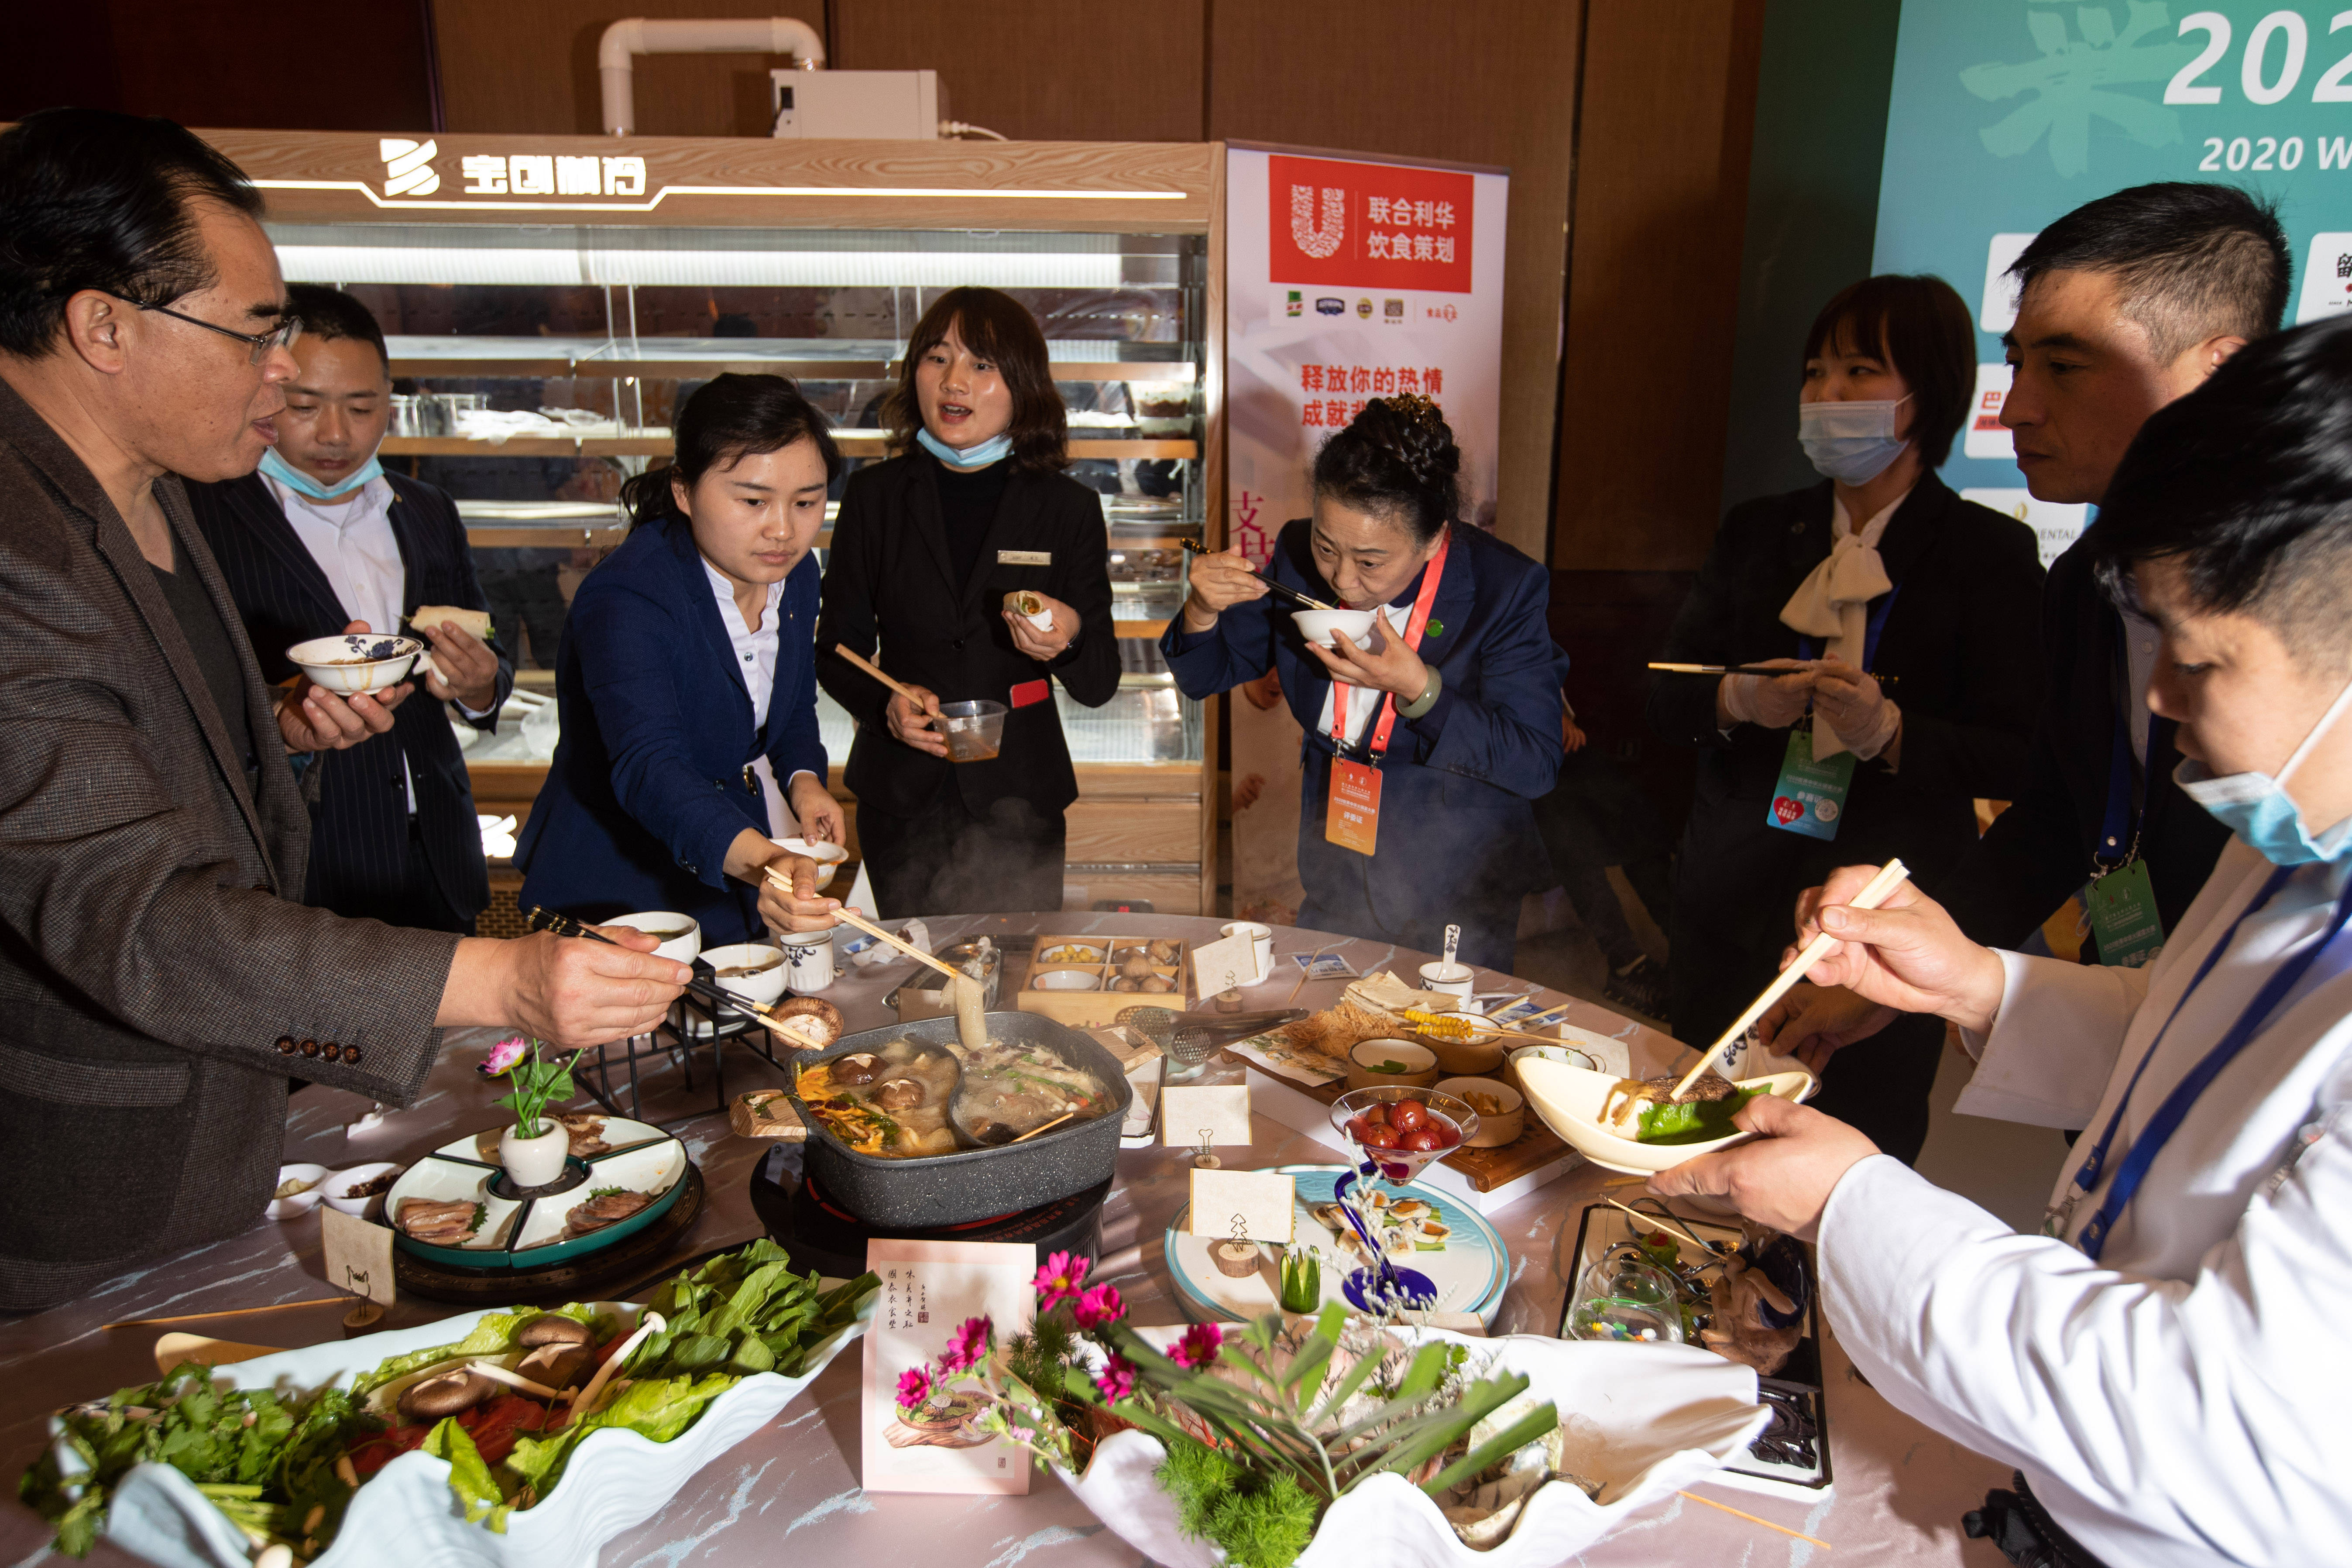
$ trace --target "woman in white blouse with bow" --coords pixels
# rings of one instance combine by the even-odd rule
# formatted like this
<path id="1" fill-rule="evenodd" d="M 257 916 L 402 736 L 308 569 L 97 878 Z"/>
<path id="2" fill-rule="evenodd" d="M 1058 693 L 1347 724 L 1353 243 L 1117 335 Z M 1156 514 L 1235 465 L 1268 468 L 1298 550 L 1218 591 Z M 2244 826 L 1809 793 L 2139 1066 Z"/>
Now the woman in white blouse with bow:
<path id="1" fill-rule="evenodd" d="M 1675 625 L 1664 658 L 1697 664 L 1766 666 L 1785 675 L 1661 676 L 1649 702 L 1654 730 L 1698 752 L 1696 795 L 1681 849 L 1671 935 L 1671 1022 L 1678 1038 L 1708 1044 L 1775 973 L 1796 895 L 1842 864 L 1901 856 L 1927 887 L 1976 840 L 1973 798 L 2012 799 L 2022 788 L 2042 680 L 2037 617 L 2042 575 L 2034 535 L 2020 522 L 1961 500 L 1934 476 L 1969 411 L 1975 377 L 1975 330 L 1965 303 L 1937 278 L 1879 277 L 1849 287 L 1822 310 L 1806 343 L 1798 404 L 1800 441 L 1823 482 L 1732 509 Z M 1942 1031 L 1921 1019 L 1867 1059 L 1832 1064 L 1819 1102 L 1907 1162 L 1922 1144 Z"/>
<path id="2" fill-rule="evenodd" d="M 1844 868 L 1807 900 L 1819 925 L 1844 941 L 1811 974 L 1888 1005 L 1953 1020 L 1979 1067 L 1962 1110 L 2080 1129 L 2039 1235 L 2024 1235 L 1887 1160 L 1854 1131 L 1803 1108 L 1760 1100 L 1739 1120 L 1767 1136 L 1663 1173 L 1654 1192 L 1726 1195 L 1748 1217 L 1818 1241 L 1823 1304 L 1842 1342 L 1880 1394 L 1941 1433 L 2018 1467 L 2018 1480 L 1967 1521 L 2019 1562 L 2146 1567 L 2352 1563 L 2352 1357 L 2344 1347 L 2352 1279 L 2352 322 L 2337 319 L 2249 345 L 2195 392 L 2150 417 L 2115 476 L 2091 542 L 2109 589 L 2155 620 L 2162 637 L 2147 705 L 2179 724 L 2180 785 L 2236 836 L 2160 955 L 2148 968 L 2087 967 L 1976 947 L 1924 890 L 1903 889 L 1877 912 L 1843 907 L 1873 868 Z"/>

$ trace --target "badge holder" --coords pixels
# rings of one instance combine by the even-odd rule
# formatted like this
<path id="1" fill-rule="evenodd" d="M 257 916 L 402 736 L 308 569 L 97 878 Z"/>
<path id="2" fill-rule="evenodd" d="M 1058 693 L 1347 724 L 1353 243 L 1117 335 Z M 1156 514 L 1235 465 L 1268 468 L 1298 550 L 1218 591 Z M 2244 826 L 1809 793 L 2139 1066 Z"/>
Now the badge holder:
<path id="1" fill-rule="evenodd" d="M 1769 826 L 1827 841 L 1836 838 L 1857 763 L 1854 753 L 1848 750 L 1825 760 L 1816 760 L 1813 753 L 1813 719 L 1809 711 L 1790 731 L 1783 764 L 1774 786 L 1766 821 Z"/>

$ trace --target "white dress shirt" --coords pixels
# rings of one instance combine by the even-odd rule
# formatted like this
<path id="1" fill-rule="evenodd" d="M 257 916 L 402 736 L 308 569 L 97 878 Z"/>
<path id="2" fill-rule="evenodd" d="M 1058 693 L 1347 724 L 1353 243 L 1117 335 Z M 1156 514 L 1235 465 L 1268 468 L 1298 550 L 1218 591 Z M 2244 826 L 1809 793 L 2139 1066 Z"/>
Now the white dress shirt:
<path id="1" fill-rule="evenodd" d="M 2084 1129 L 2053 1199 L 2060 1203 L 2160 1030 L 2162 1044 L 2131 1096 L 2101 1184 L 2074 1205 L 2059 1238 L 2023 1235 L 1884 1155 L 1856 1164 L 1833 1191 L 1819 1233 L 1823 1302 L 1853 1361 L 1889 1401 L 1963 1444 L 2017 1466 L 2063 1527 L 2116 1566 L 2352 1562 L 2352 1352 L 2345 1347 L 2344 1310 L 2352 1293 L 2352 976 L 2317 963 L 2189 1110 L 2093 1263 L 2074 1245 L 2132 1145 L 2172 1090 L 2228 1032 L 2271 973 L 2324 932 L 2352 862 L 2305 865 L 2243 926 L 2200 986 L 2189 983 L 2272 875 L 2270 862 L 2234 839 L 2158 961 L 2144 970 L 2082 965 L 2001 953 L 2007 988 L 1990 1035 L 1965 1040 L 1979 1063 L 1959 1110 Z"/>
<path id="2" fill-rule="evenodd" d="M 1346 733 L 1350 745 L 1360 742 L 1387 692 L 1350 686 Z M 1410 604 L 1383 605 L 1381 612 L 1387 622 L 1391 637 L 1402 637 L 1413 607 Z M 1318 732 L 1326 736 L 1332 734 L 1338 686 L 1336 682 L 1328 692 L 1318 721 Z"/>
<path id="3" fill-rule="evenodd" d="M 700 560 L 718 602 L 720 616 L 751 700 L 754 731 L 766 725 L 772 702 L 780 642 L 781 605 L 786 584 L 781 579 L 768 585 L 758 627 L 749 626 L 736 602 L 733 584 L 707 560 Z M 750 764 L 761 784 L 772 837 L 780 839 L 794 835 L 794 821 L 784 794 L 774 778 L 769 759 L 761 754 Z"/>

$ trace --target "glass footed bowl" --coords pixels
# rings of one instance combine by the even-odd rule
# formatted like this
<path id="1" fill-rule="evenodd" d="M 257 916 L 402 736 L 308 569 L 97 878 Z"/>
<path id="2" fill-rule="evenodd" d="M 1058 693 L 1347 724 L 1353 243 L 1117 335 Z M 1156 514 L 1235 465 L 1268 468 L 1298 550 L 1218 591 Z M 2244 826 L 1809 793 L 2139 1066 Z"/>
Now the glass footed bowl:
<path id="1" fill-rule="evenodd" d="M 1433 1162 L 1458 1151 L 1479 1129 L 1479 1116 L 1469 1105 L 1451 1094 L 1403 1086 L 1376 1086 L 1345 1092 L 1330 1107 L 1332 1125 L 1347 1139 L 1357 1169 L 1370 1176 L 1368 1166 L 1376 1168 L 1379 1177 L 1397 1184 L 1410 1181 Z M 1458 1137 L 1443 1147 L 1426 1150 L 1366 1145 L 1353 1124 L 1371 1107 L 1392 1107 L 1406 1100 L 1420 1104 L 1433 1123 L 1445 1123 Z"/>

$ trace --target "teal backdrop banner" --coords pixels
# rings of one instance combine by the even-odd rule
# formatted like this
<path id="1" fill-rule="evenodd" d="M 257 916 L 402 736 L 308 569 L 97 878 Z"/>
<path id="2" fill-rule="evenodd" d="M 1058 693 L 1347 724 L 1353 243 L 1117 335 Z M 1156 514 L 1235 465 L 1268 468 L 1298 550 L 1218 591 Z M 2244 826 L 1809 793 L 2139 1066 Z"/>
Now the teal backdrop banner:
<path id="1" fill-rule="evenodd" d="M 1938 273 L 1978 311 L 1979 362 L 1977 405 L 1943 477 L 1965 492 L 2035 524 L 2049 556 L 2080 529 L 2084 509 L 2030 504 L 1996 415 L 2009 381 L 1999 339 L 2013 319 L 2014 296 L 2003 272 L 2044 223 L 2093 198 L 2133 184 L 2178 180 L 2228 182 L 2278 201 L 2296 267 L 2287 320 L 2306 322 L 2352 307 L 2352 10 L 2341 0 L 2292 6 L 2233 0 L 2170 5 L 2142 0 L 1902 0 L 1880 184 L 1873 271 Z"/>

